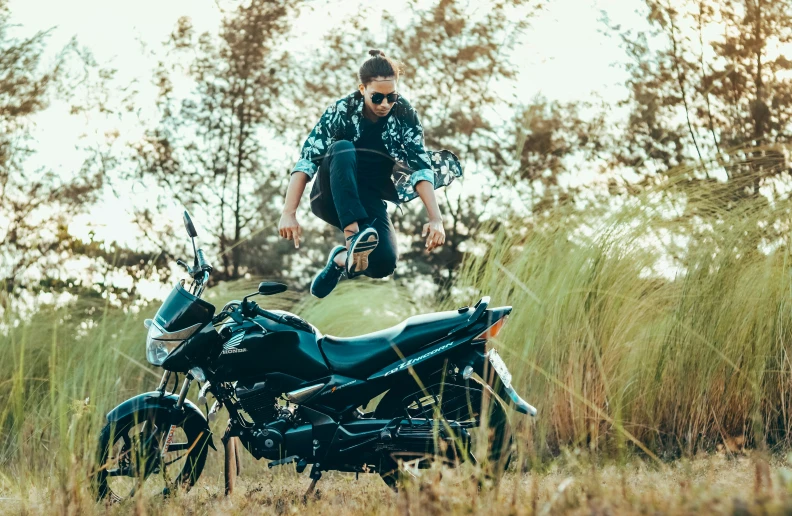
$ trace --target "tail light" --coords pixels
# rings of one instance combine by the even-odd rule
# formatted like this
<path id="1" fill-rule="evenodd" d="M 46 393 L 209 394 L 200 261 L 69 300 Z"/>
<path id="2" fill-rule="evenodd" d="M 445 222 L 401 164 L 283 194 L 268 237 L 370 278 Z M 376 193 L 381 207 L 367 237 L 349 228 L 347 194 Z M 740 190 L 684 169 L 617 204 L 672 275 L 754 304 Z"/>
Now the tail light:
<path id="1" fill-rule="evenodd" d="M 485 339 L 485 340 L 496 337 L 499 333 L 508 318 L 508 314 L 500 319 L 491 326 L 486 329 L 473 340 Z"/>

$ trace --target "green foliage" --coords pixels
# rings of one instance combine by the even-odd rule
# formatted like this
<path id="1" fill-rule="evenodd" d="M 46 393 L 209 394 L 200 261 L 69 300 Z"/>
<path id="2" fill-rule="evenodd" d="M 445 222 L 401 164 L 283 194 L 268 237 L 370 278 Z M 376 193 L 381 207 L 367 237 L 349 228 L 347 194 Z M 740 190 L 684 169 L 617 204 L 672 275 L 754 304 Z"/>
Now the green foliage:
<path id="1" fill-rule="evenodd" d="M 73 305 L 59 309 L 41 308 L 30 321 L 21 321 L 9 310 L 0 320 L 0 397 L 5 401 L 0 408 L 0 429 L 7 437 L 0 445 L 0 462 L 4 469 L 13 468 L 19 480 L 44 473 L 54 485 L 70 486 L 88 474 L 99 430 L 104 423 L 104 414 L 121 400 L 140 392 L 142 386 L 156 384 L 159 374 L 145 362 L 142 344 L 145 340 L 144 318 L 151 315 L 147 313 L 126 313 L 112 307 L 106 299 L 84 297 Z"/>

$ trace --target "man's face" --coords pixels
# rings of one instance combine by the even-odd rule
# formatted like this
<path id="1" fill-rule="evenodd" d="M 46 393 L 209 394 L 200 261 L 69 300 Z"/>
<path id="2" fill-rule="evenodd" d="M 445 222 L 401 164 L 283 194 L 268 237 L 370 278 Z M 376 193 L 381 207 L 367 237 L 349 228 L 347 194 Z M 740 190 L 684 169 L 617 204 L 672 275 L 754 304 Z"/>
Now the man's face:
<path id="1" fill-rule="evenodd" d="M 379 117 L 383 117 L 387 115 L 392 108 L 393 104 L 389 103 L 387 98 L 383 99 L 382 103 L 377 105 L 372 102 L 371 97 L 372 93 L 379 93 L 386 95 L 397 92 L 397 83 L 395 77 L 375 77 L 369 84 L 364 87 L 361 83 L 359 89 L 364 98 L 364 102 L 368 109 Z"/>

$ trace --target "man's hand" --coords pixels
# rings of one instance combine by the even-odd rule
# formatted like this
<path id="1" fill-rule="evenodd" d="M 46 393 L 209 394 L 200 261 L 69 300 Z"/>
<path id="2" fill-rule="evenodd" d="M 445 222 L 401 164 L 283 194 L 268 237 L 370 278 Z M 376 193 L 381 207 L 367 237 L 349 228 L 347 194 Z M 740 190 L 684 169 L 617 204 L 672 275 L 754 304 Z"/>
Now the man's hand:
<path id="1" fill-rule="evenodd" d="M 424 224 L 421 237 L 427 237 L 425 248 L 430 251 L 437 247 L 441 246 L 445 241 L 445 232 L 443 226 L 442 219 L 431 219 L 428 223 Z"/>
<path id="2" fill-rule="evenodd" d="M 280 219 L 278 226 L 280 236 L 287 239 L 294 240 L 295 248 L 299 248 L 300 240 L 302 236 L 302 229 L 296 218 L 296 213 L 292 213 L 284 211 Z"/>

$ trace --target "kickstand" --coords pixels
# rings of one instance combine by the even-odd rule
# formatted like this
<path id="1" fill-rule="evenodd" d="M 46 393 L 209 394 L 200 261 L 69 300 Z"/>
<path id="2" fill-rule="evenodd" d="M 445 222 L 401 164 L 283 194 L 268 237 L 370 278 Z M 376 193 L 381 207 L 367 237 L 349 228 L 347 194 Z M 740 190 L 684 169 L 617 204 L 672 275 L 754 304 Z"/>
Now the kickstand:
<path id="1" fill-rule="evenodd" d="M 319 480 L 322 476 L 319 463 L 314 463 L 309 476 L 312 480 L 303 498 L 304 503 L 307 502 L 308 496 L 314 493 L 316 485 Z"/>

